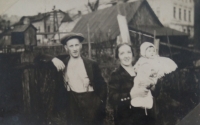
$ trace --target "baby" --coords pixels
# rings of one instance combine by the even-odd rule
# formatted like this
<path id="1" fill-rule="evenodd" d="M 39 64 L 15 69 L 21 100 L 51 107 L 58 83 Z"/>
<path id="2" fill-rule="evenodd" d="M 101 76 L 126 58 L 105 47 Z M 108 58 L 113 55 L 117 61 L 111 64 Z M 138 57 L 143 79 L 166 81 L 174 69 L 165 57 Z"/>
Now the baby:
<path id="1" fill-rule="evenodd" d="M 140 107 L 146 109 L 151 109 L 153 105 L 153 98 L 151 93 L 150 88 L 156 84 L 158 79 L 162 77 L 166 74 L 168 74 L 176 70 L 177 66 L 174 61 L 168 58 L 164 57 L 158 57 L 160 56 L 156 54 L 155 46 L 151 43 L 149 42 L 145 42 L 140 46 L 140 50 L 141 56 L 137 62 L 134 66 L 134 69 L 137 74 L 137 75 L 134 80 L 134 86 L 131 90 L 130 95 L 137 89 L 143 88 L 147 88 L 148 92 L 147 96 L 145 97 L 132 97 L 131 104 L 132 106 L 136 107 Z"/>

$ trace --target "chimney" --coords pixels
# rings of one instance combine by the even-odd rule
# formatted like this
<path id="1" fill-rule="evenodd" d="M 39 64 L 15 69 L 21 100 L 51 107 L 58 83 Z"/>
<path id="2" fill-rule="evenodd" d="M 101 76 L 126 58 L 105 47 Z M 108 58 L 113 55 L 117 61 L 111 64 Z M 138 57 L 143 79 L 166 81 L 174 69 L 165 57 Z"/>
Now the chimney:
<path id="1" fill-rule="evenodd" d="M 114 5 L 124 3 L 128 1 L 129 0 L 111 0 L 110 5 L 111 3 L 114 7 Z"/>
<path id="2" fill-rule="evenodd" d="M 30 24 L 31 22 L 29 18 L 27 17 L 25 17 L 23 21 L 23 25 Z"/>
<path id="3" fill-rule="evenodd" d="M 79 9 L 78 14 L 80 17 L 82 14 L 82 13 Z"/>

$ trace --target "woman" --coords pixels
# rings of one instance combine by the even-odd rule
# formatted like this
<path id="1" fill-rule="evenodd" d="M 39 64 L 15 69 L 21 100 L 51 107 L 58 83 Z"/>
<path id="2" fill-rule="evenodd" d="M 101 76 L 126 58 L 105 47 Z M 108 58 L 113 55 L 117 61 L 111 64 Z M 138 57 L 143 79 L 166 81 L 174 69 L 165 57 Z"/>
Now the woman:
<path id="1" fill-rule="evenodd" d="M 114 117 L 115 125 L 147 125 L 154 124 L 154 120 L 151 116 L 149 110 L 147 111 L 148 113 L 147 117 L 145 114 L 145 110 L 141 108 L 132 107 L 130 103 L 131 98 L 130 95 L 130 91 L 134 84 L 133 82 L 136 75 L 134 71 L 132 63 L 134 59 L 132 47 L 128 44 L 124 43 L 117 46 L 115 54 L 116 54 L 116 58 L 120 60 L 120 65 L 111 75 L 111 76 L 109 84 L 109 101 L 112 106 L 113 106 L 114 110 Z M 133 92 L 131 96 L 134 97 L 140 96 L 145 97 L 149 91 L 145 88 L 140 88 L 144 90 L 135 90 L 135 92 Z"/>

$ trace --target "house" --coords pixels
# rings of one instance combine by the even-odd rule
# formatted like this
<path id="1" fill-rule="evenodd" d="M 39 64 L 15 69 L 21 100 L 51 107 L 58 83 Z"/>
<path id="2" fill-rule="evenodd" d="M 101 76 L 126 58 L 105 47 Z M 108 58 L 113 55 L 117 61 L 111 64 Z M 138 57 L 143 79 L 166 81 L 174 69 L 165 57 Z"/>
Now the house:
<path id="1" fill-rule="evenodd" d="M 72 20 L 68 13 L 66 13 L 60 10 L 53 10 L 52 12 L 42 13 L 38 13 L 38 15 L 30 16 L 23 16 L 18 23 L 17 23 L 13 26 L 30 23 L 37 28 L 37 38 L 38 44 L 40 44 L 44 42 L 47 38 L 48 40 L 52 39 L 56 31 L 57 33 L 58 29 L 63 22 L 71 22 Z"/>
<path id="2" fill-rule="evenodd" d="M 19 45 L 36 46 L 37 44 L 36 37 L 36 33 L 37 29 L 31 24 L 27 24 L 23 25 L 19 25 L 14 28 L 11 33 L 11 45 Z"/>
<path id="3" fill-rule="evenodd" d="M 178 36 L 180 35 L 187 36 L 187 34 L 168 28 L 165 28 L 159 20 L 149 5 L 148 2 L 141 0 L 142 1 L 137 1 L 133 2 L 123 3 L 94 12 L 84 15 L 82 15 L 82 17 L 73 29 L 72 32 L 79 32 L 83 33 L 86 38 L 86 42 L 87 41 L 88 33 L 88 28 L 90 32 L 90 39 L 92 42 L 94 38 L 94 34 L 102 33 L 101 34 L 101 41 L 107 41 L 106 36 L 107 38 L 108 32 L 110 35 L 110 39 L 116 39 L 116 38 L 120 33 L 118 24 L 117 19 L 117 15 L 120 13 L 126 16 L 127 22 L 130 27 L 141 29 L 141 27 L 149 28 L 149 29 L 154 28 L 154 27 L 158 29 L 159 27 L 166 31 L 169 29 L 175 34 L 172 35 L 176 35 Z M 153 29 L 152 29 L 151 33 L 153 33 Z"/>
<path id="4" fill-rule="evenodd" d="M 192 0 L 147 0 L 157 16 L 164 26 L 169 27 L 173 29 L 175 29 L 179 31 L 184 32 L 190 35 L 190 39 L 194 37 L 194 1 Z"/>
<path id="5" fill-rule="evenodd" d="M 64 18 L 62 21 L 61 25 L 59 27 L 59 33 L 56 33 L 54 36 L 54 41 L 55 39 L 57 43 L 60 43 L 60 39 L 65 36 L 68 32 L 71 32 L 77 23 L 81 18 L 82 16 L 82 12 L 80 11 L 78 11 L 78 13 L 73 15 L 71 14 L 70 16 L 73 21 L 66 21 L 69 20 Z"/>
<path id="6" fill-rule="evenodd" d="M 12 29 L 8 31 L 3 33 L 3 38 L 0 44 L 1 46 L 14 45 L 37 45 L 36 38 L 36 33 L 37 29 L 31 24 L 25 24 L 23 25 L 18 25 L 16 26 Z"/>
<path id="7" fill-rule="evenodd" d="M 127 22 L 130 29 L 145 32 L 144 30 L 148 28 L 151 35 L 154 33 L 154 28 L 160 32 L 161 28 L 163 30 L 163 34 L 161 35 L 168 35 L 166 34 L 170 29 L 171 35 L 178 36 L 187 36 L 187 34 L 168 28 L 165 28 L 154 13 L 150 6 L 149 6 L 148 2 L 142 0 L 140 1 L 133 2 L 127 3 L 123 3 L 94 12 L 84 15 L 82 15 L 82 17 L 73 29 L 72 32 L 78 32 L 83 33 L 86 38 L 85 42 L 88 41 L 88 34 L 90 37 L 90 41 L 94 42 L 95 38 L 95 36 L 100 35 L 101 35 L 101 41 L 108 41 L 108 35 L 110 40 L 116 40 L 117 37 L 120 33 L 118 24 L 117 19 L 117 15 L 120 13 L 126 16 Z M 90 32 L 89 34 L 87 33 Z"/>
<path id="8" fill-rule="evenodd" d="M 170 28 L 164 27 L 155 14 L 151 8 L 147 1 L 139 0 L 141 1 L 122 3 L 94 12 L 84 15 L 82 15 L 82 17 L 73 29 L 72 32 L 79 32 L 83 34 L 84 34 L 85 38 L 86 38 L 83 44 L 88 42 L 89 40 L 92 44 L 93 49 L 95 45 L 97 47 L 101 46 L 99 45 L 96 44 L 100 44 L 105 47 L 106 46 L 112 50 L 116 44 L 116 39 L 119 34 L 120 36 L 120 32 L 117 19 L 117 15 L 120 13 L 121 15 L 125 15 L 129 27 L 131 38 L 132 43 L 135 47 L 140 45 L 141 43 L 138 42 L 138 35 L 134 35 L 138 33 L 143 34 L 142 36 L 141 34 L 140 42 L 148 41 L 153 42 L 154 32 L 156 32 L 155 37 L 161 41 L 166 43 L 170 43 L 169 42 L 173 44 L 182 46 L 182 45 L 186 46 L 187 44 L 187 40 L 188 36 L 187 34 Z M 163 52 L 162 51 L 163 55 L 170 52 L 168 47 L 164 47 L 165 49 L 162 48 L 161 50 L 165 50 L 168 52 Z M 86 45 L 85 50 L 88 50 Z M 146 36 L 150 36 L 151 37 L 146 37 Z M 135 51 L 138 52 L 140 51 Z"/>
<path id="9" fill-rule="evenodd" d="M 0 42 L 1 50 L 2 53 L 4 48 L 5 49 L 6 47 L 6 52 L 15 52 L 19 51 L 15 49 L 21 49 L 25 46 L 29 47 L 31 46 L 35 46 L 37 45 L 36 34 L 37 29 L 31 24 L 26 24 L 22 25 L 18 25 L 16 26 L 12 29 L 8 31 L 3 33 L 3 37 Z"/>

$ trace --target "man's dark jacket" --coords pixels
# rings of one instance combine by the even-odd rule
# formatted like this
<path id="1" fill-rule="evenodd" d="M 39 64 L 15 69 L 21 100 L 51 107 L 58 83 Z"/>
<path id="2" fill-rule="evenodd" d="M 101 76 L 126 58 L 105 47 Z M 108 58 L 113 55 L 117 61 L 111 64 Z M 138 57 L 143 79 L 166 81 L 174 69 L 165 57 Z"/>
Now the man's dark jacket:
<path id="1" fill-rule="evenodd" d="M 95 61 L 82 57 L 85 68 L 90 81 L 90 85 L 93 86 L 94 91 L 99 98 L 105 103 L 106 103 L 107 93 L 107 85 L 102 76 L 101 71 L 98 65 Z M 46 66 L 55 67 L 51 61 L 54 57 L 50 55 L 40 55 L 36 60 L 36 62 Z M 65 65 L 65 67 L 67 67 L 70 57 L 67 55 L 61 55 L 56 57 L 61 60 L 62 60 Z M 57 73 L 61 74 L 58 76 L 63 76 L 62 71 L 61 71 Z"/>

